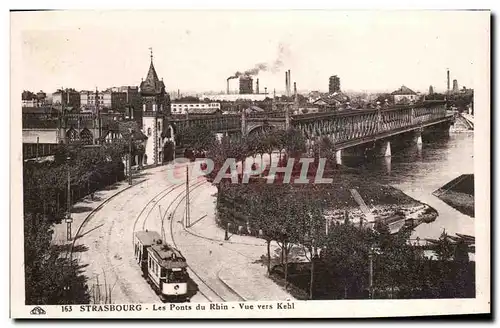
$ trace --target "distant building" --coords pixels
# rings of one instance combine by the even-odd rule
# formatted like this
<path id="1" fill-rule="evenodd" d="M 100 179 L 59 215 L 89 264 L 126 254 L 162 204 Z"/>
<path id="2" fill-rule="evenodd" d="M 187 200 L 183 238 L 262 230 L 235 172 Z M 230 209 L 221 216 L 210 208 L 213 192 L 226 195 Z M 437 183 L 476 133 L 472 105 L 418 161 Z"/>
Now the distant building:
<path id="1" fill-rule="evenodd" d="M 473 95 L 474 91 L 473 89 L 469 89 L 465 87 L 467 86 L 463 86 L 461 90 L 460 89 L 460 94 L 465 95 Z"/>
<path id="2" fill-rule="evenodd" d="M 245 101 L 263 101 L 267 98 L 272 96 L 273 95 L 259 94 L 222 94 L 214 95 L 206 94 L 199 97 L 202 99 L 208 98 L 211 101 L 217 102 L 224 101 L 228 102 Z M 276 94 L 276 97 L 281 97 L 281 94 Z"/>
<path id="3" fill-rule="evenodd" d="M 221 110 L 221 104 L 214 102 L 208 103 L 200 102 L 196 103 L 192 103 L 172 102 L 171 105 L 171 110 L 172 114 L 186 114 L 186 112 L 189 114 L 213 114 Z"/>
<path id="4" fill-rule="evenodd" d="M 251 77 L 243 76 L 239 78 L 239 93 L 242 94 L 253 94 L 253 80 Z"/>
<path id="5" fill-rule="evenodd" d="M 313 102 L 314 105 L 321 108 L 338 108 L 347 103 L 351 100 L 348 96 L 341 92 L 336 92 L 320 98 Z"/>
<path id="6" fill-rule="evenodd" d="M 452 93 L 456 94 L 459 93 L 458 82 L 455 78 L 453 81 L 453 86 Z"/>
<path id="7" fill-rule="evenodd" d="M 109 88 L 103 91 L 80 91 L 80 102 L 82 111 L 93 110 L 98 106 L 102 109 L 123 112 L 130 106 L 137 112 L 141 111 L 141 103 L 138 87 L 122 86 L 124 87 L 115 87 Z"/>
<path id="8" fill-rule="evenodd" d="M 407 87 L 403 85 L 402 87 L 397 90 L 391 93 L 391 94 L 394 98 L 394 102 L 395 104 L 409 102 L 413 102 L 417 100 L 417 93 Z"/>
<path id="9" fill-rule="evenodd" d="M 329 93 L 334 94 L 332 93 L 340 92 L 340 78 L 336 75 L 329 77 Z"/>
<path id="10" fill-rule="evenodd" d="M 311 104 L 312 103 L 319 99 L 324 95 L 318 91 L 311 91 L 308 96 L 308 100 Z"/>
<path id="11" fill-rule="evenodd" d="M 432 85 L 430 85 L 429 88 L 429 92 L 428 93 L 429 95 L 433 95 L 434 94 L 434 90 Z"/>
<path id="12" fill-rule="evenodd" d="M 60 89 L 52 94 L 52 101 L 53 105 L 59 108 L 65 107 L 66 110 L 80 110 L 80 93 L 74 89 L 65 89 L 64 90 Z"/>
<path id="13" fill-rule="evenodd" d="M 23 91 L 22 94 L 22 106 L 23 108 L 28 107 L 41 107 L 46 105 L 46 94 L 42 91 L 40 91 L 36 94 L 30 91 Z"/>

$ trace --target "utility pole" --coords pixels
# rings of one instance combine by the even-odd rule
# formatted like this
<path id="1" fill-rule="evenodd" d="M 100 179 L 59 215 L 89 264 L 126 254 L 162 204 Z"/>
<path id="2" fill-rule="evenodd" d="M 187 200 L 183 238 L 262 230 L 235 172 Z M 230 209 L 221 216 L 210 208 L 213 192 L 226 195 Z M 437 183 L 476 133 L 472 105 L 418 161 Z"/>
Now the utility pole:
<path id="1" fill-rule="evenodd" d="M 189 207 L 190 200 L 189 181 L 189 167 L 187 164 L 186 169 L 186 227 L 189 227 L 190 225 L 190 205 Z"/>
<path id="2" fill-rule="evenodd" d="M 37 135 L 37 139 L 36 154 L 36 159 L 38 162 L 39 158 L 39 138 Z"/>
<path id="3" fill-rule="evenodd" d="M 70 211 L 71 207 L 71 176 L 69 163 L 70 157 L 67 158 L 68 163 L 67 182 L 67 215 L 66 219 L 67 227 L 67 241 L 70 241 L 72 238 L 71 226 L 72 222 L 71 213 Z"/>
<path id="4" fill-rule="evenodd" d="M 129 129 L 129 167 L 128 174 L 129 172 L 129 177 L 128 182 L 129 180 L 129 185 L 132 185 L 132 171 L 131 167 L 132 153 L 132 129 Z"/>

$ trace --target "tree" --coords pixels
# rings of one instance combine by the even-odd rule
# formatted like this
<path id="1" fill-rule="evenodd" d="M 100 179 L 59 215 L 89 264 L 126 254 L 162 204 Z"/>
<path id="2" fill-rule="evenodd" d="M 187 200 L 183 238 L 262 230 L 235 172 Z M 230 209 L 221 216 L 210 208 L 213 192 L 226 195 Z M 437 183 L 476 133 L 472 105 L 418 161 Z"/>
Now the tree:
<path id="1" fill-rule="evenodd" d="M 39 305 L 46 304 L 50 305 L 57 304 L 82 304 L 89 303 L 89 295 L 86 280 L 75 260 L 72 261 L 68 258 L 62 257 L 58 250 L 53 248 L 51 245 L 52 234 L 51 223 L 47 218 L 40 214 L 33 214 L 29 213 L 24 216 L 25 276 L 25 288 L 26 304 L 34 304 Z"/>
<path id="2" fill-rule="evenodd" d="M 295 129 L 290 129 L 286 131 L 284 147 L 287 153 L 287 156 L 293 158 L 299 156 L 306 151 L 306 141 L 304 137 L 300 131 Z"/>
<path id="3" fill-rule="evenodd" d="M 379 94 L 375 100 L 375 102 L 380 102 L 381 106 L 382 105 L 387 101 L 388 104 L 393 104 L 394 102 L 394 96 L 389 93 L 381 93 L 383 94 Z"/>
<path id="4" fill-rule="evenodd" d="M 215 134 L 205 125 L 191 125 L 182 130 L 179 131 L 176 136 L 177 143 L 192 148 L 196 151 L 206 151 L 210 149 L 216 142 Z"/>
<path id="5" fill-rule="evenodd" d="M 374 236 L 373 231 L 359 228 L 350 223 L 344 224 L 337 224 L 330 227 L 328 236 L 326 237 L 325 246 L 321 254 L 323 262 L 329 275 L 329 280 L 339 282 L 338 286 L 342 287 L 343 290 L 339 290 L 335 285 L 331 287 L 336 290 L 337 297 L 348 298 L 361 296 L 368 285 L 368 275 L 369 253 L 374 241 Z"/>
<path id="6" fill-rule="evenodd" d="M 269 275 L 271 272 L 271 258 L 270 245 L 276 235 L 275 233 L 279 228 L 279 223 L 277 219 L 280 214 L 278 211 L 277 196 L 275 190 L 272 186 L 266 184 L 259 186 L 259 192 L 250 188 L 247 199 L 252 206 L 249 206 L 250 212 L 254 220 L 252 223 L 256 229 L 263 231 L 261 237 L 265 239 L 267 248 L 267 271 Z"/>
<path id="7" fill-rule="evenodd" d="M 299 244 L 303 245 L 306 251 L 304 252 L 306 257 L 311 263 L 310 271 L 309 294 L 309 299 L 314 299 L 315 269 L 315 262 L 318 260 L 319 250 L 324 245 L 326 238 L 326 224 L 324 211 L 326 207 L 326 203 L 323 199 L 316 197 L 310 189 L 306 187 L 296 193 L 299 198 L 298 202 L 302 203 L 300 216 L 297 219 L 302 221 L 302 227 L 295 236 L 295 241 Z"/>

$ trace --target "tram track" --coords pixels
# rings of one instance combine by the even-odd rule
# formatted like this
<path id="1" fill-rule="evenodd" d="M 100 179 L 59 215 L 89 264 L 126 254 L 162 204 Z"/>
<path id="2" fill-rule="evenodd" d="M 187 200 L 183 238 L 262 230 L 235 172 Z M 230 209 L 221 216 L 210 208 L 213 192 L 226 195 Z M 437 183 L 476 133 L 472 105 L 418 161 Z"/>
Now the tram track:
<path id="1" fill-rule="evenodd" d="M 179 196 L 183 195 L 173 210 L 171 214 L 172 216 L 172 220 L 170 220 L 170 235 L 173 245 L 176 249 L 180 250 L 175 240 L 175 237 L 173 229 L 173 225 L 174 221 L 173 218 L 175 214 L 179 207 L 186 198 L 187 193 L 185 189 Z M 215 290 L 206 280 L 202 278 L 200 274 L 197 272 L 188 264 L 189 269 L 197 278 L 204 285 L 217 297 L 224 302 L 228 300 Z M 246 299 L 244 298 L 233 289 L 229 286 L 220 278 L 218 272 L 216 275 L 217 280 L 221 282 L 223 286 L 239 299 L 241 301 L 246 301 Z M 204 181 L 197 184 L 190 188 L 190 193 L 205 184 L 210 182 Z M 200 293 L 211 302 L 214 302 L 206 294 L 199 290 Z M 162 233 L 164 233 L 164 227 L 162 224 Z M 174 200 L 172 204 L 176 201 Z"/>
<path id="2" fill-rule="evenodd" d="M 150 205 L 152 205 L 143 220 L 142 225 L 142 230 L 145 230 L 145 226 L 149 216 L 159 202 L 174 191 L 186 185 L 185 183 L 181 183 L 176 185 L 172 185 L 168 187 L 163 189 L 154 196 L 150 200 L 142 209 L 138 215 L 134 222 L 133 229 L 133 235 L 136 231 L 138 223 L 143 216 L 144 213 Z M 134 244 L 133 238 L 131 243 Z M 189 181 L 194 181 L 194 179 Z M 161 195 L 161 197 L 157 199 Z M 161 194 L 166 193 L 163 195 Z"/>
<path id="3" fill-rule="evenodd" d="M 156 206 L 161 204 L 159 203 L 171 194 L 173 198 L 166 207 L 164 211 L 160 211 L 161 234 L 163 239 L 166 239 L 165 227 L 164 222 L 166 217 L 169 216 L 170 226 L 170 238 L 173 246 L 180 251 L 179 247 L 176 241 L 173 229 L 174 227 L 175 215 L 181 205 L 186 199 L 187 191 L 185 182 L 174 185 L 171 185 L 163 189 L 153 196 L 143 207 L 134 221 L 132 232 L 133 235 L 140 226 L 145 231 L 150 216 Z M 228 302 L 227 295 L 221 295 L 220 291 L 215 290 L 207 280 L 203 278 L 201 274 L 192 268 L 189 264 L 188 258 L 188 271 L 206 288 L 203 292 L 198 286 L 197 292 L 210 302 Z M 240 301 L 247 301 L 220 278 L 217 272 L 214 278 L 219 281 L 221 286 L 227 290 Z M 205 180 L 196 182 L 197 178 L 189 180 L 190 184 L 190 196 L 194 190 L 210 183 Z M 173 193 L 181 188 L 178 194 Z M 132 244 L 134 244 L 133 237 Z"/>
<path id="4" fill-rule="evenodd" d="M 139 222 L 143 217 L 142 226 L 142 230 L 145 230 L 146 224 L 149 217 L 151 213 L 157 204 L 166 197 L 176 190 L 182 187 L 185 187 L 185 183 L 181 183 L 181 184 L 170 186 L 162 190 L 156 194 L 151 199 L 142 209 L 138 215 L 134 222 L 133 230 L 132 234 L 135 234 Z M 169 211 L 176 201 L 181 197 L 182 198 L 177 205 L 177 208 L 184 199 L 185 199 L 185 195 L 183 197 L 183 193 L 185 194 L 185 189 L 175 197 L 166 208 L 164 214 L 160 218 L 162 226 L 162 236 L 165 236 L 163 225 L 164 218 L 169 214 Z M 193 190 L 208 182 L 204 181 L 193 183 Z M 213 301 L 200 290 L 197 291 L 204 297 L 211 302 Z M 150 207 L 145 217 L 143 214 L 147 211 L 148 207 Z M 197 178 L 189 180 L 191 181 L 189 182 L 196 181 Z M 194 271 L 190 268 L 191 271 L 196 275 L 197 275 Z M 134 241 L 132 237 L 132 243 L 134 246 Z M 173 217 L 174 213 L 171 213 Z M 173 218 L 171 221 L 173 222 Z"/>

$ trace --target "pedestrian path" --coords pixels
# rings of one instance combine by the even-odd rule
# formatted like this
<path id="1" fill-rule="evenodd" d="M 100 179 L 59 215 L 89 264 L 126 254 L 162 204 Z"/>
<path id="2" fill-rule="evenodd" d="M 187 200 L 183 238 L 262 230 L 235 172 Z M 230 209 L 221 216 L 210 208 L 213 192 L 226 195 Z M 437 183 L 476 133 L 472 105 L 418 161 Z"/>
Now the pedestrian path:
<path id="1" fill-rule="evenodd" d="M 88 196 L 76 203 L 71 208 L 71 215 L 72 221 L 71 226 L 72 228 L 70 241 L 67 236 L 67 223 L 63 219 L 61 223 L 53 225 L 53 230 L 52 243 L 55 245 L 61 245 L 68 244 L 72 242 L 79 228 L 85 221 L 90 214 L 91 214 L 106 201 L 127 189 L 133 186 L 144 181 L 143 179 L 134 179 L 132 186 L 129 185 L 127 181 L 122 181 L 110 186 L 103 190 L 97 191 L 94 193 L 94 197 Z"/>

